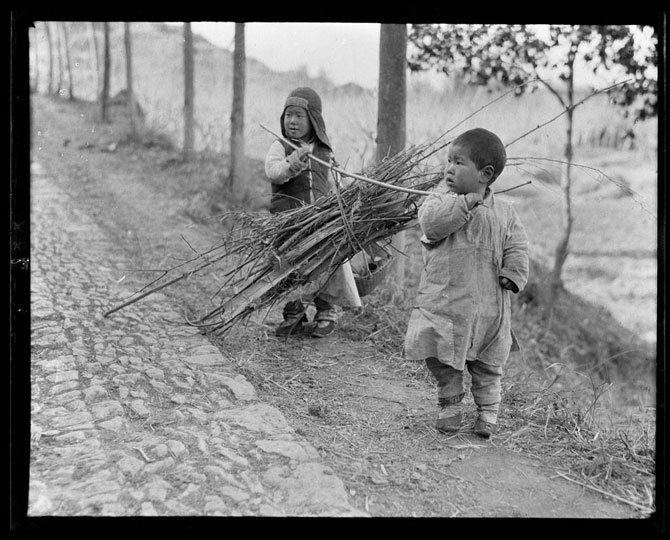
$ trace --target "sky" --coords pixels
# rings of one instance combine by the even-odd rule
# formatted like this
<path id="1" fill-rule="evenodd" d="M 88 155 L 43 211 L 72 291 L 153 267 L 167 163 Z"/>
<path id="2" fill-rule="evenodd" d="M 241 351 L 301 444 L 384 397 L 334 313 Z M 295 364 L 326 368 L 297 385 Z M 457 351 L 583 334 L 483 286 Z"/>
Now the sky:
<path id="1" fill-rule="evenodd" d="M 276 71 L 287 71 L 305 66 L 310 76 L 317 76 L 323 71 L 337 85 L 353 82 L 367 88 L 375 88 L 378 82 L 379 23 L 282 23 L 245 23 L 245 48 L 247 57 L 255 58 Z M 232 50 L 234 37 L 234 23 L 222 22 L 192 22 L 193 32 L 201 35 L 217 46 Z"/>
<path id="2" fill-rule="evenodd" d="M 323 72 L 337 85 L 353 82 L 371 90 L 377 87 L 379 71 L 379 45 L 380 23 L 324 23 L 254 22 L 245 24 L 245 47 L 247 57 L 255 58 L 276 71 L 287 71 L 306 67 L 309 75 L 316 77 Z M 232 51 L 234 44 L 234 22 L 192 22 L 193 31 L 203 36 L 215 45 Z M 578 80 L 597 86 L 606 83 L 606 79 L 595 78 L 590 70 L 578 65 Z M 545 25 L 532 25 L 541 34 L 546 31 Z M 650 36 L 640 36 L 646 44 Z"/>

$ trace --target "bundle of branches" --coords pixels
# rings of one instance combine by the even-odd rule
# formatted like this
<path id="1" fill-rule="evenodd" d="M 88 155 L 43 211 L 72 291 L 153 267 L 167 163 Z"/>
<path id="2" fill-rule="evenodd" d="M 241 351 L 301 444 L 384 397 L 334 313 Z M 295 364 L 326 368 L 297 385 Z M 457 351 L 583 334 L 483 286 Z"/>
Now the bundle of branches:
<path id="1" fill-rule="evenodd" d="M 216 334 L 223 333 L 236 321 L 244 318 L 257 309 L 268 308 L 291 295 L 302 286 L 310 283 L 313 290 L 323 285 L 341 264 L 349 260 L 357 253 L 386 240 L 410 226 L 416 218 L 419 199 L 440 180 L 436 173 L 422 172 L 418 166 L 429 154 L 430 145 L 409 148 L 364 171 L 365 178 L 377 182 L 357 181 L 342 189 L 341 174 L 338 169 L 332 169 L 338 188 L 335 192 L 310 204 L 277 214 L 238 216 L 235 229 L 227 238 L 226 255 L 237 260 L 234 266 L 226 275 L 224 287 L 221 291 L 226 298 L 219 306 L 195 323 L 209 327 Z"/>
<path id="2" fill-rule="evenodd" d="M 425 167 L 426 159 L 440 149 L 434 142 L 411 147 L 385 159 L 358 175 L 347 173 L 336 167 L 330 167 L 338 187 L 335 192 L 310 204 L 277 214 L 246 214 L 238 212 L 227 215 L 235 224 L 221 244 L 168 271 L 148 285 L 139 296 L 110 311 L 106 315 L 214 264 L 221 265 L 222 286 L 215 295 L 222 299 L 217 308 L 190 323 L 202 327 L 218 335 L 225 333 L 233 324 L 248 317 L 254 311 L 265 308 L 269 309 L 277 302 L 285 299 L 307 284 L 318 290 L 342 263 L 373 244 L 378 245 L 411 225 L 416 218 L 420 201 L 439 180 L 440 176 Z M 343 187 L 343 175 L 358 179 Z"/>

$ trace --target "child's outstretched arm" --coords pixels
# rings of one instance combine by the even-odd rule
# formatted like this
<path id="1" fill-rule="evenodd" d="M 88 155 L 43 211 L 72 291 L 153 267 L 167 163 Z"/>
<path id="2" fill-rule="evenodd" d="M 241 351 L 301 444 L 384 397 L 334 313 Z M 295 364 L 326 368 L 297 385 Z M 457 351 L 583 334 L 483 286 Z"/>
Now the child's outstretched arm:
<path id="1" fill-rule="evenodd" d="M 503 287 L 507 288 L 516 294 L 525 288 L 529 274 L 529 246 L 527 234 L 515 210 L 512 207 L 507 227 L 507 231 L 503 248 L 503 256 L 502 267 L 499 273 L 499 278 Z M 512 283 L 506 286 L 505 280 Z"/>
<path id="2" fill-rule="evenodd" d="M 436 192 L 428 196 L 419 209 L 418 214 L 419 223 L 424 236 L 421 241 L 432 243 L 436 243 L 457 231 L 469 221 L 473 209 L 482 202 L 482 196 L 476 193 L 469 193 L 464 196 L 449 192 L 445 193 Z"/>

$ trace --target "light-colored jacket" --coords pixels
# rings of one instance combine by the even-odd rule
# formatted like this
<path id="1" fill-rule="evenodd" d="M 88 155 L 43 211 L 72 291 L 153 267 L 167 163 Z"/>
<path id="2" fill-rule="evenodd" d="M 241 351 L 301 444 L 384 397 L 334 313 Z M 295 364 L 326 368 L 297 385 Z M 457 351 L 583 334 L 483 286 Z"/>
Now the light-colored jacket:
<path id="1" fill-rule="evenodd" d="M 265 159 L 265 171 L 267 179 L 273 184 L 280 185 L 286 182 L 304 170 L 308 168 L 309 164 L 307 160 L 300 162 L 293 166 L 286 155 L 286 150 L 279 140 L 275 140 L 270 147 Z M 332 179 L 329 174 L 327 178 L 328 185 L 327 192 L 334 190 L 335 186 Z M 310 154 L 314 149 L 314 143 L 309 143 Z"/>
<path id="2" fill-rule="evenodd" d="M 464 369 L 466 360 L 476 359 L 489 364 L 502 365 L 506 362 L 514 339 L 511 329 L 511 291 L 501 288 L 498 277 L 506 277 L 516 285 L 516 292 L 522 291 L 527 282 L 529 269 L 528 238 L 513 205 L 495 197 L 492 191 L 488 190 L 483 200 L 473 207 L 473 196 L 437 191 L 427 197 L 417 213 L 422 233 L 423 268 L 416 302 L 411 314 L 405 339 L 404 350 L 407 359 L 419 361 L 431 356 L 459 370 Z"/>

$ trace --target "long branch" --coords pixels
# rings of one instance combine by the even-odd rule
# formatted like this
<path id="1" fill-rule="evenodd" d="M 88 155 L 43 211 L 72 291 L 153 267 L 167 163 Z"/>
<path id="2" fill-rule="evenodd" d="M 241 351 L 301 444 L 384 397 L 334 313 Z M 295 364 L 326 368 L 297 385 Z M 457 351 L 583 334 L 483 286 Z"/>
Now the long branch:
<path id="1" fill-rule="evenodd" d="M 394 190 L 413 194 L 424 195 L 430 195 L 434 192 L 419 190 L 397 186 L 375 180 L 353 173 L 348 172 L 330 164 L 318 158 L 311 153 L 307 156 L 313 160 L 320 163 L 342 175 L 347 176 L 370 183 Z M 259 126 L 277 138 L 285 142 L 297 151 L 300 147 L 283 137 L 278 135 L 261 124 Z M 500 193 L 508 191 L 530 184 L 532 182 L 527 182 L 502 191 Z"/>
<path id="2" fill-rule="evenodd" d="M 420 195 L 430 195 L 430 192 L 397 186 L 375 180 L 356 174 L 348 172 L 332 165 L 316 157 L 310 153 L 307 157 L 337 172 L 342 175 L 350 177 L 370 183 L 390 189 L 403 192 Z M 259 126 L 277 138 L 285 142 L 295 149 L 299 149 L 300 147 L 281 136 L 276 134 L 261 124 Z"/>
<path id="3" fill-rule="evenodd" d="M 595 91 L 578 102 L 568 107 L 565 107 L 564 110 L 544 123 L 538 125 L 524 134 L 518 137 L 505 145 L 505 147 L 508 147 L 525 137 L 552 122 L 569 111 L 574 109 L 595 95 L 611 90 L 611 89 L 626 83 L 632 79 L 627 79 L 627 80 L 614 84 L 600 90 Z"/>

